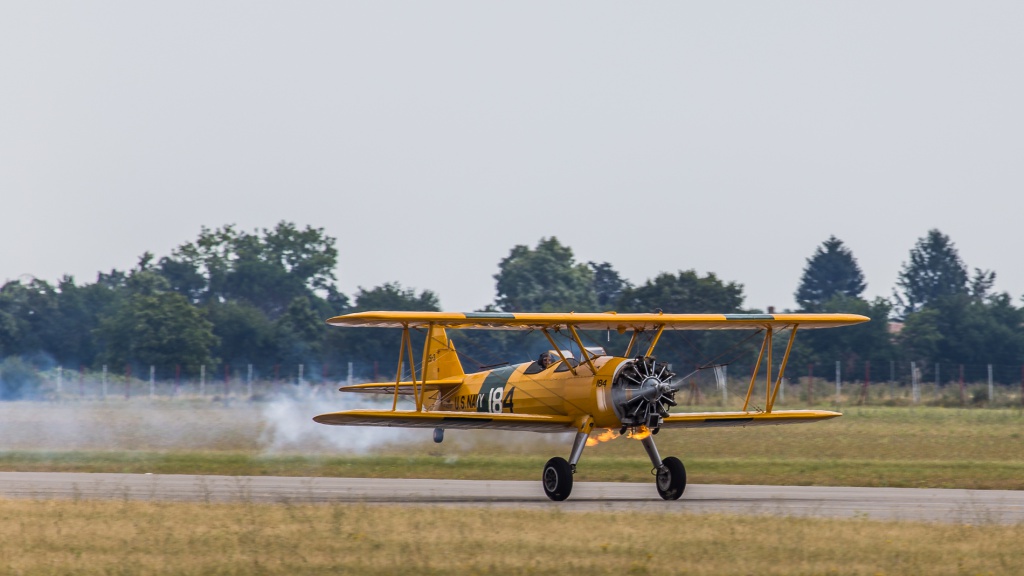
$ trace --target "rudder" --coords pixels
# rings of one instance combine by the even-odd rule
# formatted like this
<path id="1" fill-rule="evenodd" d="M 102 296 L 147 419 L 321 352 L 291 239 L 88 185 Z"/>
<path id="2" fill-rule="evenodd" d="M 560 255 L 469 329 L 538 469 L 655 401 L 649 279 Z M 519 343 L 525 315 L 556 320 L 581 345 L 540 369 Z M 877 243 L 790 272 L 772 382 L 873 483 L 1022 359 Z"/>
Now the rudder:
<path id="1" fill-rule="evenodd" d="M 438 326 L 433 326 L 428 334 L 429 342 L 427 350 L 427 358 L 425 379 L 430 380 L 439 380 L 465 376 L 464 372 L 453 342 L 448 337 L 445 328 Z"/>

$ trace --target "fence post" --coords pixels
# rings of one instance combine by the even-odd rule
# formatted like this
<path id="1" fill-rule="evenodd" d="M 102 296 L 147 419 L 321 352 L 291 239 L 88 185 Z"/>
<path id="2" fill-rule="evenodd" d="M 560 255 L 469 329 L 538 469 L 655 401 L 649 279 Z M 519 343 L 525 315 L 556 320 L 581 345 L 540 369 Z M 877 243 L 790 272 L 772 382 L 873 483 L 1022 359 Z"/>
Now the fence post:
<path id="1" fill-rule="evenodd" d="M 990 405 L 994 400 L 994 395 L 993 372 L 993 368 L 992 364 L 987 364 L 988 384 L 988 395 Z"/>
<path id="2" fill-rule="evenodd" d="M 250 362 L 247 367 L 247 396 L 251 399 L 253 395 L 253 366 Z"/>
<path id="3" fill-rule="evenodd" d="M 940 388 L 941 384 L 940 371 L 940 364 L 936 361 L 935 368 L 935 384 L 937 389 Z"/>
<path id="4" fill-rule="evenodd" d="M 866 404 L 867 400 L 870 381 L 870 361 L 865 361 L 865 375 L 861 393 L 861 398 L 860 400 L 861 404 Z"/>
<path id="5" fill-rule="evenodd" d="M 814 364 L 810 363 L 808 366 L 808 374 L 807 397 L 807 401 L 808 405 L 813 404 L 813 370 Z"/>
<path id="6" fill-rule="evenodd" d="M 105 363 L 102 367 L 102 386 L 101 390 L 103 399 L 106 399 L 107 395 L 108 367 Z"/>
<path id="7" fill-rule="evenodd" d="M 155 366 L 151 364 L 150 369 L 150 398 L 151 400 L 155 398 Z"/>
<path id="8" fill-rule="evenodd" d="M 966 403 L 965 389 L 964 376 L 964 365 L 960 363 L 959 368 L 959 389 L 960 395 L 961 405 L 965 405 Z"/>
<path id="9" fill-rule="evenodd" d="M 63 377 L 63 370 L 62 366 L 57 366 L 57 393 L 59 397 L 62 393 L 63 381 L 62 383 Z"/>
<path id="10" fill-rule="evenodd" d="M 203 364 L 200 371 L 200 383 L 199 394 L 201 397 L 205 395 L 206 366 Z"/>
<path id="11" fill-rule="evenodd" d="M 304 364 L 299 364 L 298 367 L 298 378 L 297 382 L 298 386 L 303 384 L 304 374 Z"/>
<path id="12" fill-rule="evenodd" d="M 126 364 L 125 371 L 125 399 L 128 400 L 130 399 L 130 388 L 131 378 L 132 372 L 130 364 Z"/>
<path id="13" fill-rule="evenodd" d="M 348 369 L 346 383 L 350 387 L 353 383 L 353 364 L 350 360 L 347 367 Z M 1022 375 L 1024 375 L 1024 366 L 1022 366 Z M 1024 376 L 1022 376 L 1022 383 L 1024 383 Z"/>
<path id="14" fill-rule="evenodd" d="M 273 368 L 273 384 L 274 392 L 278 391 L 280 384 L 279 377 L 280 365 L 276 363 Z"/>
<path id="15" fill-rule="evenodd" d="M 889 386 L 890 400 L 894 397 L 895 370 L 895 361 L 890 359 L 890 371 Z"/>
<path id="16" fill-rule="evenodd" d="M 85 386 L 84 382 L 85 374 L 85 366 L 80 364 L 78 381 L 79 385 L 79 397 L 85 397 Z"/>
<path id="17" fill-rule="evenodd" d="M 180 364 L 175 364 L 175 380 L 173 394 L 176 398 L 180 393 Z"/>
<path id="18" fill-rule="evenodd" d="M 836 404 L 840 403 L 841 399 L 841 362 L 837 360 L 835 363 L 835 373 L 836 395 Z"/>
<path id="19" fill-rule="evenodd" d="M 911 370 L 912 392 L 912 400 L 914 404 L 918 403 L 919 399 L 919 372 L 916 365 L 916 362 L 911 362 Z"/>
<path id="20" fill-rule="evenodd" d="M 230 391 L 230 365 L 227 363 L 225 363 L 224 368 L 224 401 L 227 402 L 229 397 Z"/>

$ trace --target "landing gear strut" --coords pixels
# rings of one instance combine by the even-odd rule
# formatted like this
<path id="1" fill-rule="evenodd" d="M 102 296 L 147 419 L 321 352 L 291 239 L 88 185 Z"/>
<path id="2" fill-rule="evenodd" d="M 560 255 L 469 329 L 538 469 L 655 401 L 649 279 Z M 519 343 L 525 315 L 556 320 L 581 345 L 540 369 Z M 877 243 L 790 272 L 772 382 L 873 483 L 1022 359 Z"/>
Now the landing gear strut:
<path id="1" fill-rule="evenodd" d="M 585 431 L 578 431 L 575 437 L 569 460 L 559 457 L 552 458 L 545 464 L 542 475 L 542 486 L 547 497 L 554 501 L 563 501 L 570 495 L 573 485 L 573 475 L 576 471 L 576 466 L 582 455 L 591 426 Z M 642 439 L 642 443 L 652 463 L 656 477 L 656 489 L 663 500 L 678 500 L 686 488 L 686 473 L 684 465 L 678 458 L 668 457 L 662 460 L 659 454 L 652 434 Z"/>
<path id="2" fill-rule="evenodd" d="M 661 459 L 652 436 L 648 436 L 641 441 L 654 467 L 656 476 L 656 487 L 660 496 L 665 500 L 678 500 L 685 489 L 686 483 L 686 472 L 683 464 L 678 458 L 672 457 Z"/>
<path id="3" fill-rule="evenodd" d="M 573 484 L 573 475 L 576 471 L 576 466 L 582 455 L 589 433 L 589 428 L 587 432 L 580 431 L 576 434 L 569 461 L 559 457 L 551 458 L 545 465 L 542 476 L 542 484 L 546 495 L 553 501 L 561 501 L 566 499 L 571 492 Z"/>

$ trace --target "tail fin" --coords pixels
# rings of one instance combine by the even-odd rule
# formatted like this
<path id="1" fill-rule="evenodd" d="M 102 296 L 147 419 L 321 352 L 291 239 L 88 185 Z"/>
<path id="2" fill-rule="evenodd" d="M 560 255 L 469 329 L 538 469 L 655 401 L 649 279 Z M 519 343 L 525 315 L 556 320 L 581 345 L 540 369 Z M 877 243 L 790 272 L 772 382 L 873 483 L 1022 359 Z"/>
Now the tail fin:
<path id="1" fill-rule="evenodd" d="M 428 335 L 429 341 L 427 352 L 427 358 L 425 379 L 430 380 L 437 380 L 460 377 L 465 375 L 454 346 L 443 327 L 434 326 Z"/>

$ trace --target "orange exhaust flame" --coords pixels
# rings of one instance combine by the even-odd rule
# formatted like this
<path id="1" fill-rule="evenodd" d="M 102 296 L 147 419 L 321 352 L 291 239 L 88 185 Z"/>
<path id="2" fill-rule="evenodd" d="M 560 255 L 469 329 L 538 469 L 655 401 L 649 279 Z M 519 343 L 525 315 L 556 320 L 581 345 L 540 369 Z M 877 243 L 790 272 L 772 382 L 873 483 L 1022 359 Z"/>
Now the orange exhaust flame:
<path id="1" fill-rule="evenodd" d="M 651 430 L 645 426 L 641 426 L 635 429 L 631 429 L 628 434 L 628 437 L 635 440 L 643 440 L 651 435 Z"/>
<path id="2" fill-rule="evenodd" d="M 611 429 L 607 429 L 597 436 L 588 438 L 586 442 L 586 447 L 595 446 L 601 443 L 609 441 L 618 437 L 619 435 L 617 432 Z"/>

